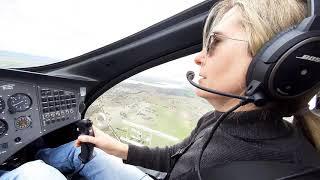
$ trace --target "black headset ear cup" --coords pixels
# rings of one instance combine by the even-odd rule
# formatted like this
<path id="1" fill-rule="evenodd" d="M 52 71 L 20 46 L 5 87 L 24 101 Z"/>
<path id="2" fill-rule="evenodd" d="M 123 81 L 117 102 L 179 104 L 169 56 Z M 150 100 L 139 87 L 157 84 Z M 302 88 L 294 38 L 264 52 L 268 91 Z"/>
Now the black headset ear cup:
<path id="1" fill-rule="evenodd" d="M 282 31 L 275 36 L 270 40 L 264 44 L 264 45 L 253 58 L 248 68 L 248 70 L 246 76 L 246 82 L 247 86 L 249 85 L 251 81 L 255 79 L 253 73 L 254 68 L 255 68 L 257 63 L 261 60 L 262 60 L 261 58 L 265 51 L 267 49 L 274 44 L 275 40 L 276 41 L 285 34 L 291 31 L 296 29 L 297 26 L 293 26 L 289 28 L 283 31 Z"/>

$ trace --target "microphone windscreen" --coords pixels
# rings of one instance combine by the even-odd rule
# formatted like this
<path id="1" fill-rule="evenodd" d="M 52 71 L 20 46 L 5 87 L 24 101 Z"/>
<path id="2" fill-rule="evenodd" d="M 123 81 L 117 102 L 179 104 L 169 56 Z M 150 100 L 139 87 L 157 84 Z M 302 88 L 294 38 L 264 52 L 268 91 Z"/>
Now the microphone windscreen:
<path id="1" fill-rule="evenodd" d="M 192 71 L 189 71 L 186 73 L 186 77 L 191 80 L 193 80 L 195 75 L 196 74 Z"/>

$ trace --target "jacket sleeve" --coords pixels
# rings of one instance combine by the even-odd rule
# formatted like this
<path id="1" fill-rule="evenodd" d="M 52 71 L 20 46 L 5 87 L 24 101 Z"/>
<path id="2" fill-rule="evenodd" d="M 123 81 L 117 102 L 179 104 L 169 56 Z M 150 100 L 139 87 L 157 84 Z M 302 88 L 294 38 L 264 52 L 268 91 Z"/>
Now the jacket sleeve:
<path id="1" fill-rule="evenodd" d="M 154 148 L 144 147 L 140 147 L 132 145 L 129 145 L 128 156 L 126 161 L 124 161 L 124 162 L 132 165 L 144 167 L 150 169 L 156 170 L 162 172 L 169 172 L 171 168 L 174 164 L 174 160 L 170 157 L 175 154 L 177 151 L 186 146 L 191 142 L 192 138 L 196 133 L 203 120 L 206 115 L 199 120 L 195 129 L 191 132 L 190 136 L 189 136 L 179 143 L 172 146 L 167 146 L 163 148 L 156 147 Z"/>

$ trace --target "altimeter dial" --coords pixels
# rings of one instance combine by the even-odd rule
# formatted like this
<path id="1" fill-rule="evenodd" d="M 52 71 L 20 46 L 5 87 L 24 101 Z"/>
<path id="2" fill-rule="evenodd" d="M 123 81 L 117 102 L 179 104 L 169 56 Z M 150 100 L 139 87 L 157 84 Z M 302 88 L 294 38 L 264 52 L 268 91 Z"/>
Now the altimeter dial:
<path id="1" fill-rule="evenodd" d="M 18 93 L 9 97 L 7 104 L 8 104 L 9 110 L 9 111 L 13 113 L 18 112 L 23 112 L 27 110 L 31 107 L 32 103 L 31 97 L 26 94 L 22 93 Z"/>

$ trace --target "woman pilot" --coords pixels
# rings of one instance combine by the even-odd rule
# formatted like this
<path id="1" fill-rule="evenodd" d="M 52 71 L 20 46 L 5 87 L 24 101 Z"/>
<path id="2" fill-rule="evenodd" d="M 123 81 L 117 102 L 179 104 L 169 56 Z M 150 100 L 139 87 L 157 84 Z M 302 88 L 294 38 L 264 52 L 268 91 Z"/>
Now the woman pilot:
<path id="1" fill-rule="evenodd" d="M 203 50 L 195 57 L 195 64 L 199 66 L 201 79 L 198 81 L 201 86 L 233 94 L 242 95 L 246 89 L 246 76 L 249 64 L 264 44 L 280 32 L 301 22 L 307 15 L 307 6 L 306 1 L 300 0 L 222 0 L 214 5 L 206 21 L 203 33 Z M 305 131 L 313 138 L 314 133 L 309 125 L 318 121 L 318 117 L 305 108 L 310 98 L 315 95 L 315 91 L 306 95 L 293 104 L 280 103 L 274 102 L 262 107 L 258 107 L 251 103 L 239 108 L 228 116 L 221 124 L 213 136 L 204 151 L 201 160 L 201 168 L 212 168 L 232 162 L 239 161 L 272 161 L 296 164 L 301 167 L 312 166 L 320 162 L 319 156 L 316 149 L 303 134 L 301 128 L 281 119 L 286 115 L 298 115 L 303 121 Z M 196 174 L 195 168 L 200 151 L 203 146 L 208 134 L 214 123 L 222 114 L 238 104 L 239 100 L 210 93 L 197 89 L 196 94 L 210 103 L 215 111 L 205 114 L 199 121 L 196 127 L 187 138 L 174 146 L 157 148 L 139 147 L 122 143 L 95 128 L 95 137 L 87 136 L 79 136 L 75 144 L 79 146 L 79 142 L 89 142 L 96 145 L 96 156 L 83 167 L 79 174 L 89 179 L 153 179 L 134 167 L 139 166 L 168 173 L 167 179 L 191 179 Z M 40 169 L 48 169 L 41 174 L 42 178 L 53 179 L 63 179 L 55 169 L 65 173 L 78 171 L 81 167 L 78 156 L 80 150 L 71 143 L 52 149 L 43 149 L 38 152 L 37 157 L 42 159 L 36 163 L 47 164 Z M 25 179 L 35 179 L 33 172 L 38 170 L 32 161 L 33 165 L 28 167 L 28 163 L 10 172 L 4 174 L 0 179 L 13 179 L 21 177 Z M 319 142 L 313 142 L 319 149 Z M 123 159 L 124 163 L 113 156 Z"/>

